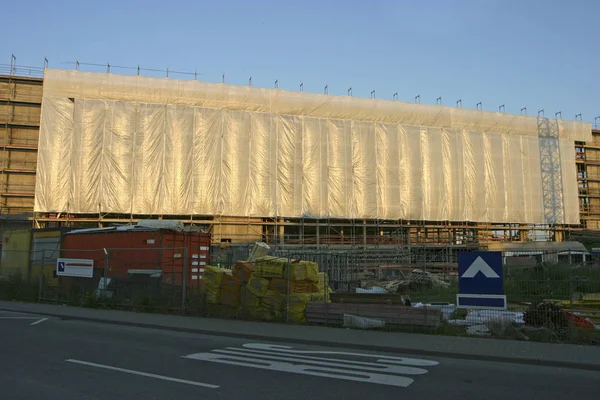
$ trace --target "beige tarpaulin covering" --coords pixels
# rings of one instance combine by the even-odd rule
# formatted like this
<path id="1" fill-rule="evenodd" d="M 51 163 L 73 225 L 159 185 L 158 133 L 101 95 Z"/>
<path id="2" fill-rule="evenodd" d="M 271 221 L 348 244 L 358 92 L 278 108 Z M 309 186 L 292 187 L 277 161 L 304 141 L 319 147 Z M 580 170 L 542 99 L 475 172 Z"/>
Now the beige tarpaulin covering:
<path id="1" fill-rule="evenodd" d="M 200 82 L 47 69 L 45 74 L 36 189 L 35 212 L 154 214 L 358 218 L 544 223 L 537 118 L 420 104 L 321 95 Z M 565 223 L 579 223 L 578 200 L 573 140 L 590 140 L 591 124 L 559 120 Z"/>

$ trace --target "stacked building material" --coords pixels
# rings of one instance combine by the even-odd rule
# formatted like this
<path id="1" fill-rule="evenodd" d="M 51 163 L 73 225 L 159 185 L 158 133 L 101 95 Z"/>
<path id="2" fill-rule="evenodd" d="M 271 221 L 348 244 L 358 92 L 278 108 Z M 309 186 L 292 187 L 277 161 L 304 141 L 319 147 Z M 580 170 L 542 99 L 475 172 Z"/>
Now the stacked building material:
<path id="1" fill-rule="evenodd" d="M 213 267 L 214 266 L 206 266 L 204 270 L 203 279 L 203 284 L 202 288 L 204 293 L 205 299 L 208 304 L 218 304 L 220 300 L 221 289 L 221 285 L 225 276 L 231 277 L 231 271 L 226 269 Z"/>
<path id="2" fill-rule="evenodd" d="M 327 274 L 318 272 L 318 265 L 313 262 L 266 256 L 258 258 L 254 261 L 237 261 L 231 270 L 217 268 L 210 266 L 205 268 L 204 290 L 207 303 L 236 309 L 239 313 L 253 319 L 266 320 L 285 320 L 300 322 L 306 321 L 305 313 L 308 302 L 314 301 L 319 302 L 329 301 L 329 294 L 331 290 L 328 286 Z"/>
<path id="3" fill-rule="evenodd" d="M 443 314 L 440 310 L 423 308 L 410 307 L 399 305 L 369 304 L 347 304 L 341 303 L 321 304 L 314 302 L 309 302 L 305 312 L 305 316 L 309 322 L 314 323 L 332 325 L 340 325 L 344 324 L 344 316 L 351 316 L 360 317 L 384 322 L 386 326 L 401 326 L 424 327 L 433 328 L 439 326 L 443 319 Z"/>

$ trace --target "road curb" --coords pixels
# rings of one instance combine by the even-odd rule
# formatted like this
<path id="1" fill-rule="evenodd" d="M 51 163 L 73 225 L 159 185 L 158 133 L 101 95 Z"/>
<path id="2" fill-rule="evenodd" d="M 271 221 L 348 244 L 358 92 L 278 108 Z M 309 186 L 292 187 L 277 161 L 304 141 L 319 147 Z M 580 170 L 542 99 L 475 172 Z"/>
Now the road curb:
<path id="1" fill-rule="evenodd" d="M 324 340 L 278 337 L 270 335 L 248 334 L 224 331 L 177 327 L 147 323 L 122 321 L 100 318 L 64 315 L 57 313 L 26 311 L 4 308 L 0 308 L 0 311 L 14 312 L 59 318 L 65 320 L 75 320 L 105 324 L 145 328 L 186 333 L 229 337 L 234 338 L 278 342 L 340 348 L 346 348 L 350 347 L 363 350 L 379 352 L 394 353 L 423 356 L 440 357 L 469 360 L 497 362 L 563 368 L 600 371 L 600 364 L 578 363 L 569 361 L 543 360 L 536 358 L 513 357 L 473 354 L 469 354 L 423 349 L 365 345 L 350 343 L 331 342 Z"/>

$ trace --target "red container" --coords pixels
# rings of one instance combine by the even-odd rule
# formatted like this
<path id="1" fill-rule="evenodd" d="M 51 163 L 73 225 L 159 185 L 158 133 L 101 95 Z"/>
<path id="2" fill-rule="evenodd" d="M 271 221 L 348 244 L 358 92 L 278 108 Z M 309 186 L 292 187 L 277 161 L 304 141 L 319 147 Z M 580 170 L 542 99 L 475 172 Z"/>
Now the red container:
<path id="1" fill-rule="evenodd" d="M 210 234 L 205 234 L 197 232 L 186 232 L 164 231 L 162 241 L 164 250 L 162 254 L 163 276 L 164 281 L 168 283 L 170 274 L 172 281 L 180 284 L 182 279 L 181 274 L 183 270 L 183 259 L 182 248 L 187 248 L 187 266 L 188 264 L 187 279 L 188 285 L 195 287 L 199 287 L 202 281 L 202 275 L 205 266 L 209 264 L 210 258 L 210 248 L 211 238 Z"/>
<path id="2" fill-rule="evenodd" d="M 178 232 L 166 230 L 145 230 L 138 229 L 129 231 L 106 230 L 95 230 L 65 234 L 62 244 L 61 257 L 65 258 L 88 259 L 94 259 L 94 269 L 103 270 L 106 258 L 105 248 L 108 254 L 108 265 L 107 276 L 113 278 L 126 278 L 136 274 L 149 274 L 153 271 L 162 270 L 162 282 L 168 284 L 181 285 L 183 276 L 185 253 L 187 253 L 187 285 L 196 286 L 200 284 L 203 267 L 209 263 L 211 235 L 197 232 Z"/>

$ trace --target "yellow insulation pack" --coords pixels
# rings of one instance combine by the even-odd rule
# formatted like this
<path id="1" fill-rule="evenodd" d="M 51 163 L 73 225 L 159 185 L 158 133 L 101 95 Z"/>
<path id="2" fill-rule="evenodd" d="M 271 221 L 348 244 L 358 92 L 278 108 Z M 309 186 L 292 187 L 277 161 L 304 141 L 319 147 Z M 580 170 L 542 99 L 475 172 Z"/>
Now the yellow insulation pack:
<path id="1" fill-rule="evenodd" d="M 288 259 L 284 258 L 274 257 L 268 256 L 266 257 L 262 257 L 257 259 L 253 271 L 253 275 L 265 278 L 284 278 L 285 276 L 286 267 L 288 263 Z"/>
<path id="2" fill-rule="evenodd" d="M 262 297 L 258 296 L 246 287 L 242 292 L 242 305 L 248 309 L 252 309 L 261 308 L 262 302 Z"/>
<path id="3" fill-rule="evenodd" d="M 211 304 L 215 304 L 219 302 L 220 292 L 220 287 L 224 276 L 231 274 L 230 270 L 215 267 L 211 266 L 205 266 L 202 278 L 203 278 L 202 290 L 205 294 L 207 303 Z"/>
<path id="4" fill-rule="evenodd" d="M 291 280 L 296 281 L 305 281 L 318 282 L 319 278 L 318 264 L 313 262 L 307 261 L 300 261 L 298 262 L 294 262 L 290 264 L 290 271 L 289 275 Z"/>
<path id="5" fill-rule="evenodd" d="M 268 291 L 262 299 L 262 309 L 273 319 L 278 319 L 282 318 L 284 309 L 285 296 L 273 291 Z"/>
<path id="6" fill-rule="evenodd" d="M 250 277 L 250 278 L 246 286 L 247 290 L 256 296 L 260 297 L 264 296 L 269 288 L 270 282 L 268 279 L 265 279 L 255 275 L 254 272 Z"/>

